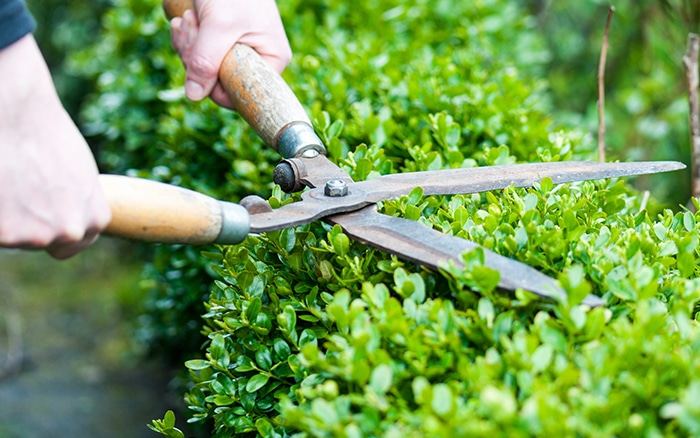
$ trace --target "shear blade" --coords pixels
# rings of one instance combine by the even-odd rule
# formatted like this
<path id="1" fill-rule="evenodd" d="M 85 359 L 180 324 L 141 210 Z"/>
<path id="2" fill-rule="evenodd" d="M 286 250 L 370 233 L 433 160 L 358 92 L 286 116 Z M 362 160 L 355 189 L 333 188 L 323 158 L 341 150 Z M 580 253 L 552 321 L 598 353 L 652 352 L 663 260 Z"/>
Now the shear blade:
<path id="1" fill-rule="evenodd" d="M 478 247 L 476 243 L 453 236 L 447 235 L 411 220 L 384 215 L 377 212 L 375 206 L 369 206 L 357 211 L 327 217 L 326 221 L 341 226 L 346 234 L 358 241 L 435 270 L 451 261 L 458 265 L 463 265 L 460 254 Z M 527 290 L 539 296 L 559 301 L 566 300 L 566 293 L 559 285 L 557 281 L 543 274 L 530 266 L 484 249 L 486 266 L 500 272 L 499 288 L 514 291 L 518 289 Z M 593 307 L 600 306 L 605 303 L 596 295 L 588 295 L 581 303 Z"/>
<path id="2" fill-rule="evenodd" d="M 376 202 L 405 195 L 418 186 L 422 187 L 424 195 L 440 195 L 477 193 L 507 188 L 512 185 L 516 187 L 530 187 L 548 176 L 555 184 L 666 172 L 685 168 L 684 163 L 668 161 L 612 163 L 580 162 L 563 162 L 532 163 L 509 165 L 451 169 L 434 171 L 404 173 L 387 175 L 371 180 L 359 182 L 352 185 L 367 193 L 369 200 Z"/>
<path id="3" fill-rule="evenodd" d="M 546 177 L 551 178 L 553 184 L 664 172 L 685 168 L 680 162 L 640 162 L 620 163 L 564 162 L 535 163 L 428 171 L 385 175 L 371 180 L 355 183 L 348 179 L 349 195 L 344 197 L 329 197 L 323 195 L 323 180 L 321 171 L 328 172 L 331 164 L 325 156 L 309 159 L 296 159 L 307 182 L 312 181 L 316 187 L 303 194 L 303 201 L 290 204 L 267 213 L 251 215 L 250 231 L 256 233 L 270 231 L 301 225 L 334 214 L 353 211 L 377 202 L 409 194 L 415 187 L 422 187 L 424 195 L 444 195 L 478 193 L 510 187 L 530 187 Z"/>

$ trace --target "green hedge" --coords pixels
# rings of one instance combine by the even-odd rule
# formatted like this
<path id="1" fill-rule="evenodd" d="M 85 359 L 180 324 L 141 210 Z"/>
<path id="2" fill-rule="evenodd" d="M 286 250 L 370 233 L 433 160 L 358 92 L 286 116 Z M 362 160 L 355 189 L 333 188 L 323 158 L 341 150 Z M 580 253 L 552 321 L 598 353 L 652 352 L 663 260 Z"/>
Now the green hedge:
<path id="1" fill-rule="evenodd" d="M 560 279 L 572 298 L 562 303 L 543 302 L 524 292 L 509 294 L 494 289 L 498 274 L 484 267 L 481 251 L 464 254 L 465 268 L 431 272 L 350 240 L 340 229 L 318 222 L 293 229 L 251 236 L 242 245 L 210 248 L 161 247 L 149 268 L 150 310 L 141 327 L 142 340 L 186 361 L 189 388 L 185 396 L 193 422 L 203 422 L 214 436 L 254 435 L 271 436 L 510 436 L 691 435 L 700 433 L 699 333 L 696 318 L 700 287 L 696 276 L 699 220 L 692 212 L 674 212 L 642 197 L 624 181 L 614 180 L 554 186 L 547 179 L 534 189 L 512 189 L 480 195 L 423 197 L 419 190 L 404 198 L 380 204 L 382 213 L 416 220 L 448 234 L 468 238 Z M 308 110 L 333 159 L 359 181 L 388 173 L 523 162 L 587 159 L 593 155 L 580 132 L 553 126 L 544 82 L 536 80 L 548 55 L 531 19 L 511 1 L 373 1 L 349 3 L 334 0 L 290 1 L 279 3 L 296 56 L 284 76 Z M 99 88 L 83 114 L 87 128 L 101 140 L 105 167 L 190 187 L 233 202 L 252 192 L 268 196 L 274 206 L 294 201 L 271 184 L 271 171 L 277 159 L 238 117 L 209 103 L 192 104 L 182 97 L 182 70 L 168 43 L 166 25 L 157 2 L 122 0 L 105 17 L 105 34 L 95 47 L 74 60 L 86 75 L 97 75 Z M 151 426 L 167 436 L 181 436 L 171 412 Z M 576 305 L 590 291 L 603 297 L 608 305 L 592 311 Z"/>

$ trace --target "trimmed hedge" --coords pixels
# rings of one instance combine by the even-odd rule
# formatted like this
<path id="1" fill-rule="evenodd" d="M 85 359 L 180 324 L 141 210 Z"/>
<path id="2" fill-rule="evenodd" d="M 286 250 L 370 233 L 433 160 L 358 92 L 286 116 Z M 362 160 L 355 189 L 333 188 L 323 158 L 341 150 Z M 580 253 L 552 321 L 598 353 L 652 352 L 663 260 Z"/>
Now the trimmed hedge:
<path id="1" fill-rule="evenodd" d="M 151 310 L 142 329 L 143 339 L 188 359 L 190 421 L 205 423 L 215 436 L 392 436 L 691 435 L 700 433 L 699 331 L 696 320 L 700 286 L 696 277 L 699 217 L 687 211 L 675 212 L 645 200 L 622 179 L 554 186 L 547 179 L 535 188 L 445 197 L 423 197 L 421 192 L 379 205 L 383 213 L 412 219 L 522 261 L 558 279 L 570 294 L 568 302 L 548 303 L 523 292 L 507 294 L 495 289 L 498 274 L 484 267 L 481 251 L 464 254 L 465 270 L 447 266 L 440 272 L 431 272 L 350 240 L 340 229 L 321 222 L 247 238 L 243 244 L 229 247 L 159 249 L 150 270 Z M 553 127 L 543 83 L 534 80 L 547 56 L 531 19 L 512 2 L 414 1 L 376 0 L 351 4 L 334 0 L 290 1 L 279 3 L 297 57 L 284 75 L 307 109 L 332 158 L 358 181 L 389 173 L 524 162 L 587 159 L 592 153 L 582 133 Z M 84 114 L 88 127 L 102 139 L 106 167 L 179 184 L 234 202 L 251 192 L 268 196 L 275 207 L 295 200 L 270 183 L 276 158 L 236 115 L 209 104 L 188 103 L 181 92 L 182 70 L 168 45 L 165 21 L 157 3 L 122 0 L 105 17 L 105 38 L 78 60 L 85 73 L 99 74 L 100 90 Z M 151 426 L 166 436 L 182 436 L 171 412 Z M 604 297 L 607 307 L 589 310 L 577 305 L 589 291 Z M 196 334 L 203 313 L 203 338 Z"/>

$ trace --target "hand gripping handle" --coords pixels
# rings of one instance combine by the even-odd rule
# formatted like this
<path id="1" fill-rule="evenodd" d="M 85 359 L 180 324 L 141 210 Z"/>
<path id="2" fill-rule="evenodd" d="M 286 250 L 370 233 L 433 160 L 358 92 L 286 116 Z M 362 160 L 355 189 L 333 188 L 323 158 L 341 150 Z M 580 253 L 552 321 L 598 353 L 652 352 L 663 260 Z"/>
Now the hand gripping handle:
<path id="1" fill-rule="evenodd" d="M 304 109 L 284 79 L 276 72 L 249 46 L 242 44 L 236 44 L 225 57 L 219 72 L 219 80 L 234 106 L 235 110 L 239 113 L 267 144 L 276 150 L 285 158 L 325 154 L 325 149 L 321 141 L 315 133 Z M 163 7 L 169 19 L 180 16 L 188 9 L 194 10 L 193 0 L 163 0 Z"/>
<path id="2" fill-rule="evenodd" d="M 233 203 L 223 202 L 197 192 L 171 185 L 145 179 L 114 175 L 100 175 L 99 180 L 112 211 L 112 219 L 104 234 L 146 242 L 195 245 L 212 243 L 235 244 L 244 240 L 250 230 L 250 220 L 248 212 L 241 206 Z"/>

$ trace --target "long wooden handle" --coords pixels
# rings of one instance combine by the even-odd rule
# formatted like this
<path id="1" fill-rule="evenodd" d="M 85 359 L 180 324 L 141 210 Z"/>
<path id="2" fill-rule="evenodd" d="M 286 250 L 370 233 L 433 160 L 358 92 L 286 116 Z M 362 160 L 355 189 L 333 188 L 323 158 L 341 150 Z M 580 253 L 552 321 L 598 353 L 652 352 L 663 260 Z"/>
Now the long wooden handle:
<path id="1" fill-rule="evenodd" d="M 220 201 L 200 193 L 171 185 L 144 179 L 113 175 L 100 175 L 100 183 L 112 210 L 112 221 L 104 232 L 109 235 L 147 242 L 190 244 L 205 244 L 212 243 L 233 244 L 241 242 L 249 232 L 249 216 L 246 210 L 239 205 Z"/>
<path id="2" fill-rule="evenodd" d="M 219 79 L 235 109 L 254 129 L 263 140 L 286 158 L 292 158 L 314 151 L 318 153 L 325 153 L 325 149 L 321 141 L 314 133 L 309 119 L 302 105 L 284 79 L 267 64 L 256 51 L 244 44 L 236 44 L 226 56 L 220 68 Z M 193 0 L 163 0 L 163 7 L 169 19 L 180 16 L 188 9 L 194 10 Z"/>

